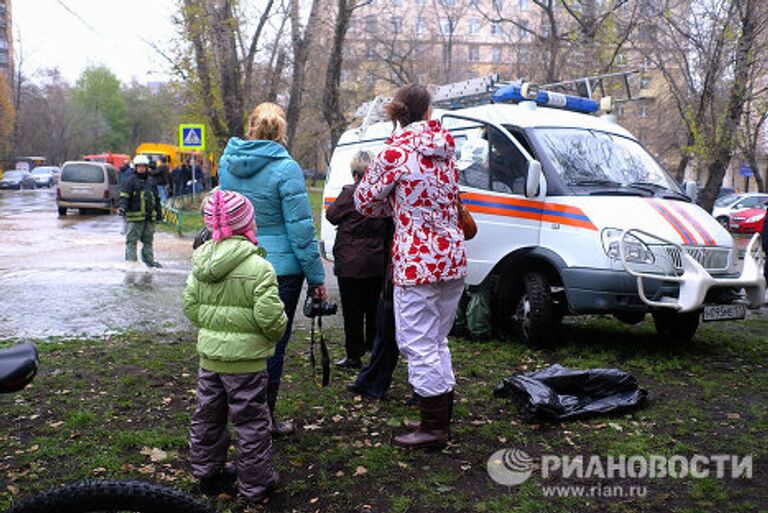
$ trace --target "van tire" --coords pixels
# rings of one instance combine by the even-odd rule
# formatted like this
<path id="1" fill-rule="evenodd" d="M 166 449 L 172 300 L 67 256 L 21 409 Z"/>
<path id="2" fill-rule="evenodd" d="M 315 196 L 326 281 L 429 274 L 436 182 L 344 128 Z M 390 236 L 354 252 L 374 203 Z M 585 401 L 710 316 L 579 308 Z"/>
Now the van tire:
<path id="1" fill-rule="evenodd" d="M 61 216 L 66 216 L 67 214 L 67 208 L 65 207 L 58 207 L 58 215 Z"/>
<path id="2" fill-rule="evenodd" d="M 523 276 L 522 285 L 522 292 L 514 303 L 513 320 L 513 329 L 515 334 L 520 341 L 534 348 L 548 347 L 554 343 L 562 318 L 554 302 L 550 284 L 544 274 L 537 272 L 529 272 Z"/>
<path id="3" fill-rule="evenodd" d="M 656 311 L 652 313 L 655 326 L 658 334 L 673 341 L 685 343 L 692 340 L 698 328 L 700 320 L 700 311 L 681 313 L 670 311 Z"/>

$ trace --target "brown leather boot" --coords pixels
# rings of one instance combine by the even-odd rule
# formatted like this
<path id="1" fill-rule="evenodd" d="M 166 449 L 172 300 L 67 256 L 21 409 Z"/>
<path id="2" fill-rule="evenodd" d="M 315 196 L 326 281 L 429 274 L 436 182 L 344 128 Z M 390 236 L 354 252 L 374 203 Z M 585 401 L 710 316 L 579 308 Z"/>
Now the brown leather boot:
<path id="1" fill-rule="evenodd" d="M 421 416 L 421 423 L 415 432 L 397 436 L 393 440 L 394 445 L 410 449 L 440 449 L 446 446 L 449 438 L 450 397 L 450 393 L 432 397 L 422 397 L 420 402 Z"/>
<path id="2" fill-rule="evenodd" d="M 449 397 L 448 400 L 449 405 L 448 414 L 448 418 L 449 434 L 450 432 L 450 424 L 452 420 L 454 399 L 454 391 L 452 390 L 447 393 Z M 405 418 L 402 423 L 403 427 L 407 428 L 413 431 L 418 430 L 420 425 L 420 421 L 413 420 Z"/>
<path id="3" fill-rule="evenodd" d="M 275 422 L 274 414 L 279 388 L 279 384 L 270 383 L 267 387 L 267 403 L 269 408 L 272 426 L 271 431 L 273 438 L 289 435 L 295 432 L 295 425 L 291 422 L 287 421 Z"/>

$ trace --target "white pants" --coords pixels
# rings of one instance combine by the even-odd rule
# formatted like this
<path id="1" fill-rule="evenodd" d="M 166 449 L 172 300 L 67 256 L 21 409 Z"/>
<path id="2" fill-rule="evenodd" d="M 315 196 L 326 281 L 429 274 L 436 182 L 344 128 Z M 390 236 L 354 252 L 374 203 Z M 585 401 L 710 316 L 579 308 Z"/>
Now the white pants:
<path id="1" fill-rule="evenodd" d="M 394 287 L 394 304 L 397 342 L 400 351 L 408 360 L 409 381 L 417 394 L 423 397 L 432 397 L 452 391 L 456 383 L 452 368 L 447 336 L 452 326 L 456 312 L 464 287 L 464 279 L 459 279 L 430 284 Z"/>

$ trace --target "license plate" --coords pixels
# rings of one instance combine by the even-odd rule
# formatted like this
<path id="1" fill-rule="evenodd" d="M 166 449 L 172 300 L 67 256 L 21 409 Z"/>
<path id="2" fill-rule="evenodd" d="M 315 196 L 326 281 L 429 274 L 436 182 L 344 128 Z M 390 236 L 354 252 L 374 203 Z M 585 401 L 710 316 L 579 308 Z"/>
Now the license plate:
<path id="1" fill-rule="evenodd" d="M 707 322 L 711 321 L 732 320 L 738 320 L 746 318 L 746 306 L 743 304 L 736 303 L 738 304 L 722 305 L 704 305 L 701 315 L 702 321 Z"/>

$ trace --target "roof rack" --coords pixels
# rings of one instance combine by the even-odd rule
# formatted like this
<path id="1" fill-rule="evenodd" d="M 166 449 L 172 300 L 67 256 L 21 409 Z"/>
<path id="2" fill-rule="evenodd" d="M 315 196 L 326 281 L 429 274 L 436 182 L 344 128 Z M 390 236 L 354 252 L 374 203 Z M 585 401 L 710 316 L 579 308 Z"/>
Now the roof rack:
<path id="1" fill-rule="evenodd" d="M 494 93 L 507 86 L 514 85 L 521 87 L 526 81 L 522 79 L 511 81 L 502 81 L 498 73 L 439 86 L 430 86 L 433 106 L 449 110 L 487 104 L 494 102 Z M 570 108 L 571 103 L 565 101 L 566 95 L 560 94 L 555 97 L 555 93 L 573 91 L 576 97 L 594 100 L 595 91 L 599 90 L 602 97 L 607 96 L 604 81 L 614 79 L 622 79 L 627 98 L 619 101 L 628 101 L 632 99 L 629 81 L 629 75 L 640 73 L 638 69 L 625 71 L 585 77 L 538 86 L 541 91 L 552 91 L 549 95 L 545 94 L 531 98 L 524 98 L 517 94 L 511 96 L 512 101 L 520 101 L 529 100 L 556 108 Z M 387 120 L 383 107 L 392 100 L 387 96 L 377 96 L 373 100 L 364 103 L 356 110 L 355 117 L 363 119 L 357 131 L 361 135 L 371 124 Z M 506 98 L 505 94 L 495 98 Z M 547 98 L 542 103 L 541 98 Z"/>

